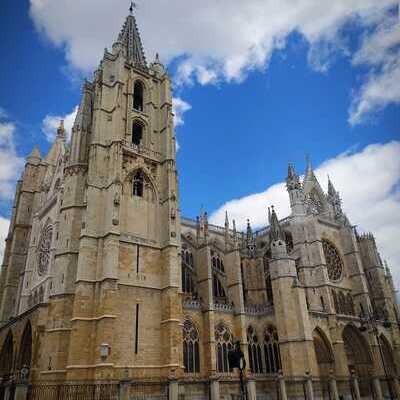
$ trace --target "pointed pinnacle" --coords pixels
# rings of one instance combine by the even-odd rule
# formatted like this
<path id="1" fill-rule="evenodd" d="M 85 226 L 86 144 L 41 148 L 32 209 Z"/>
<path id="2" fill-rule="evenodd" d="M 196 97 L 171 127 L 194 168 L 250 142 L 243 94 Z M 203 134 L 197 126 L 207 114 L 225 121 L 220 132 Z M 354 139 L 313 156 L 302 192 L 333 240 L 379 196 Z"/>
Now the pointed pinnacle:
<path id="1" fill-rule="evenodd" d="M 228 227 L 229 227 L 229 222 L 228 213 L 229 212 L 225 211 L 225 226 Z"/>

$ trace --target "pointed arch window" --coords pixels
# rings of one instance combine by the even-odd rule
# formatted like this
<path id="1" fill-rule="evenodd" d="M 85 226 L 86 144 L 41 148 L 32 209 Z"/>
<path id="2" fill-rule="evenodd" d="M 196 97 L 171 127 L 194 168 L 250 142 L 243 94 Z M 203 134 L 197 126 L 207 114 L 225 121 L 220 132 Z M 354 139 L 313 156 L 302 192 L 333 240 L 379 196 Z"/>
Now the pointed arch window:
<path id="1" fill-rule="evenodd" d="M 138 80 L 137 80 L 134 85 L 133 102 L 133 107 L 134 109 L 139 111 L 143 111 L 143 103 L 144 87 L 142 83 Z"/>
<path id="2" fill-rule="evenodd" d="M 349 293 L 348 292 L 347 299 L 347 313 L 350 315 L 355 315 L 354 301 L 353 300 L 352 295 Z"/>
<path id="3" fill-rule="evenodd" d="M 256 332 L 252 326 L 248 326 L 247 333 L 248 349 L 249 357 L 250 369 L 252 373 L 263 373 L 262 353 L 261 346 L 258 339 Z"/>
<path id="4" fill-rule="evenodd" d="M 222 258 L 216 253 L 212 252 L 211 254 L 212 258 L 211 257 L 212 267 L 215 269 L 219 271 L 224 273 L 225 272 L 224 268 L 224 264 Z"/>
<path id="5" fill-rule="evenodd" d="M 11 331 L 11 329 L 8 333 L 4 343 L 1 349 L 0 358 L 0 376 L 4 377 L 4 376 L 10 375 L 13 369 L 14 349 L 14 344 L 13 335 Z"/>
<path id="6" fill-rule="evenodd" d="M 217 361 L 217 371 L 222 373 L 226 373 L 232 371 L 229 365 L 228 352 L 233 349 L 233 340 L 232 335 L 229 329 L 222 323 L 217 325 L 215 332 L 216 347 Z"/>
<path id="7" fill-rule="evenodd" d="M 133 196 L 142 197 L 143 197 L 144 181 L 143 171 L 142 170 L 138 170 L 135 174 L 133 178 Z"/>
<path id="8" fill-rule="evenodd" d="M 291 233 L 292 232 L 285 231 L 284 234 L 287 251 L 289 253 L 293 250 L 294 246 L 293 241 L 293 237 Z"/>
<path id="9" fill-rule="evenodd" d="M 335 311 L 337 314 L 340 313 L 339 310 L 338 298 L 336 292 L 333 290 L 332 289 L 332 294 L 334 306 Z"/>
<path id="10" fill-rule="evenodd" d="M 224 289 L 221 283 L 216 274 L 213 274 L 213 293 L 215 301 L 226 302 L 226 294 Z"/>
<path id="11" fill-rule="evenodd" d="M 189 293 L 195 295 L 196 291 L 195 284 L 196 279 L 195 278 L 194 266 L 193 259 L 193 255 L 189 249 L 185 249 L 182 253 L 182 291 L 185 293 Z"/>
<path id="12" fill-rule="evenodd" d="M 143 124 L 137 121 L 134 121 L 132 124 L 132 144 L 138 146 L 141 144 L 143 137 L 143 131 L 144 129 Z"/>
<path id="13" fill-rule="evenodd" d="M 278 335 L 276 330 L 274 327 L 270 327 L 265 331 L 264 338 L 264 355 L 266 370 L 267 373 L 274 373 L 278 372 L 281 368 L 281 360 L 280 355 Z"/>
<path id="14" fill-rule="evenodd" d="M 184 369 L 185 373 L 196 373 L 200 372 L 200 368 L 199 335 L 197 330 L 193 323 L 190 320 L 186 319 L 183 325 L 183 349 Z"/>
<path id="15" fill-rule="evenodd" d="M 266 253 L 264 257 L 264 271 L 265 279 L 266 295 L 267 303 L 271 305 L 273 305 L 273 297 L 272 282 L 270 272 L 269 262 L 269 258 L 270 254 Z"/>

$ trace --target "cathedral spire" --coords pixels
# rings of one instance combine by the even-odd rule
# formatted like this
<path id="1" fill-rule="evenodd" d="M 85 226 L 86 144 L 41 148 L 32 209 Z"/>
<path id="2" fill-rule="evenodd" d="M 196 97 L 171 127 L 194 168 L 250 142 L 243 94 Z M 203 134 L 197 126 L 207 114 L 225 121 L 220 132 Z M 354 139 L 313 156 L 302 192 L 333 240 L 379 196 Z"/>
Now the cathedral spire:
<path id="1" fill-rule="evenodd" d="M 146 60 L 140 36 L 135 17 L 133 14 L 133 10 L 136 6 L 135 7 L 135 3 L 131 2 L 130 13 L 127 17 L 120 33 L 119 34 L 117 42 L 121 45 L 125 52 L 128 61 L 139 67 L 146 68 L 147 66 Z"/>

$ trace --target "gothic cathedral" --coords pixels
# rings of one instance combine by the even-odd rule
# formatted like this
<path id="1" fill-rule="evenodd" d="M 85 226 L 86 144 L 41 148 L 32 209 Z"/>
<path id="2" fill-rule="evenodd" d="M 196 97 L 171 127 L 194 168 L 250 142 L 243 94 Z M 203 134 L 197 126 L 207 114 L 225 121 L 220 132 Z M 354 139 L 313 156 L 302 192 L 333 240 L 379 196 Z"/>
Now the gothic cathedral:
<path id="1" fill-rule="evenodd" d="M 239 232 L 227 214 L 225 226 L 212 226 L 203 210 L 195 221 L 179 215 L 179 194 L 170 78 L 159 59 L 147 64 L 135 19 L 131 12 L 110 52 L 106 50 L 92 82 L 85 81 L 70 143 L 66 143 L 66 135 L 62 122 L 50 151 L 43 159 L 36 147 L 27 158 L 24 172 L 17 186 L 0 279 L 0 399 L 125 399 L 150 398 L 176 400 L 231 399 L 240 397 L 238 370 L 231 367 L 228 355 L 238 341 L 247 363 L 243 375 L 248 400 L 327 399 L 368 399 L 399 398 L 400 345 L 399 318 L 390 268 L 382 264 L 372 233 L 359 235 L 341 209 L 341 200 L 331 181 L 325 194 L 315 176 L 309 161 L 303 182 L 290 164 L 286 181 L 292 215 L 280 221 L 273 206 L 266 213 L 266 227 L 253 232 L 249 221 L 246 232 Z M 19 387 L 26 382 L 26 393 Z"/>

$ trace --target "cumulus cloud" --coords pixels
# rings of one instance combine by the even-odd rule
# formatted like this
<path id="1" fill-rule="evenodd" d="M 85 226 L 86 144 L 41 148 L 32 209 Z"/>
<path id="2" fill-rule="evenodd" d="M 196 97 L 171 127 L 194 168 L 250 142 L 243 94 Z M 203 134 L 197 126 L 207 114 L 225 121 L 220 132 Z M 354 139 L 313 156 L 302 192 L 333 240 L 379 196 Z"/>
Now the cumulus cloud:
<path id="1" fill-rule="evenodd" d="M 1 109 L 0 120 L 0 201 L 3 201 L 11 199 L 14 193 L 15 182 L 22 169 L 24 162 L 23 158 L 19 157 L 16 152 L 15 137 L 16 126 L 14 122 L 6 120 L 6 112 Z"/>
<path id="2" fill-rule="evenodd" d="M 5 240 L 8 234 L 9 220 L 0 216 L 0 266 L 2 262 L 4 254 Z"/>
<path id="3" fill-rule="evenodd" d="M 368 53 L 366 49 L 371 48 L 373 54 L 379 54 L 379 44 L 386 45 L 390 40 L 389 36 L 399 44 L 398 37 L 399 26 L 390 15 L 390 10 L 397 6 L 397 0 L 338 0 L 329 2 L 317 0 L 282 0 L 278 1 L 253 0 L 241 2 L 205 0 L 201 2 L 194 0 L 178 1 L 153 0 L 140 3 L 137 15 L 145 47 L 151 59 L 157 51 L 166 64 L 173 60 L 178 60 L 175 84 L 214 84 L 222 80 L 240 82 L 254 69 L 262 70 L 266 68 L 274 50 L 284 48 L 288 36 L 294 32 L 300 33 L 309 44 L 308 60 L 311 67 L 318 72 L 326 72 L 339 54 L 350 55 L 343 27 L 350 22 L 357 24 L 367 32 L 362 48 L 354 58 L 354 63 L 370 64 L 368 60 L 359 55 Z M 37 29 L 55 45 L 64 49 L 70 70 L 79 70 L 88 73 L 97 67 L 105 45 L 110 45 L 117 36 L 127 12 L 126 1 L 88 0 L 84 2 L 71 2 L 67 0 L 30 0 L 30 14 Z M 349 111 L 349 123 L 354 124 L 359 123 L 363 116 L 399 99 L 399 85 L 393 85 L 399 74 L 399 64 L 379 60 L 380 70 L 372 69 L 362 87 L 354 90 L 355 94 Z M 385 36 L 388 28 L 390 32 L 385 43 L 380 43 L 379 37 Z"/>
<path id="4" fill-rule="evenodd" d="M 174 120 L 174 126 L 184 125 L 183 114 L 188 111 L 192 108 L 190 104 L 179 97 L 174 97 L 172 101 L 173 106 Z"/>
<path id="5" fill-rule="evenodd" d="M 327 187 L 327 173 L 340 193 L 343 201 L 343 207 L 352 224 L 358 225 L 360 231 L 370 231 L 374 233 L 383 258 L 387 258 L 393 270 L 397 285 L 400 286 L 400 249 L 395 239 L 400 236 L 400 141 L 393 141 L 385 144 L 372 144 L 357 152 L 353 151 L 346 152 L 324 162 L 314 171 L 322 187 Z M 244 229 L 248 217 L 254 228 L 267 225 L 267 206 L 275 205 L 280 218 L 284 218 L 290 214 L 289 200 L 284 183 L 282 182 L 271 186 L 264 191 L 229 201 L 213 212 L 210 218 L 211 223 L 223 226 L 226 209 L 232 219 L 236 219 L 239 228 Z"/>
<path id="6" fill-rule="evenodd" d="M 350 124 L 354 125 L 363 121 L 365 117 L 374 112 L 378 111 L 390 103 L 400 103 L 400 59 L 400 27 L 397 16 L 388 14 L 386 18 L 381 21 L 373 31 L 365 35 L 362 45 L 358 51 L 354 54 L 352 61 L 354 65 L 369 65 L 372 69 L 364 83 L 354 96 L 349 113 L 349 120 Z"/>
<path id="7" fill-rule="evenodd" d="M 56 136 L 57 130 L 60 124 L 60 120 L 64 120 L 64 125 L 66 132 L 68 141 L 70 139 L 72 130 L 73 124 L 75 120 L 78 109 L 77 105 L 71 112 L 63 116 L 57 115 L 59 116 L 53 115 L 46 115 L 42 122 L 42 130 L 46 137 L 49 142 L 53 142 Z"/>

